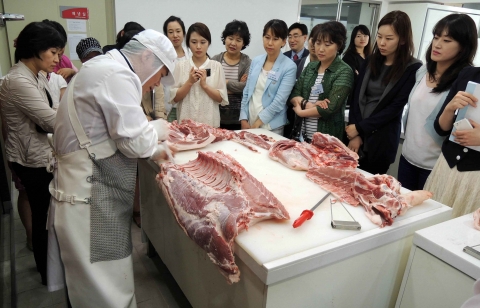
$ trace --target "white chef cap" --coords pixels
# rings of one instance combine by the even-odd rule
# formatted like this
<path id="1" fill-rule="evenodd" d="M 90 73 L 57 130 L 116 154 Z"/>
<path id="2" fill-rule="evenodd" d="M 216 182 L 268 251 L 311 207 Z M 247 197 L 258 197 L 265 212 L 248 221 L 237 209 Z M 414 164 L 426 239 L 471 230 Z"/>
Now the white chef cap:
<path id="1" fill-rule="evenodd" d="M 177 55 L 172 43 L 166 36 L 154 30 L 147 29 L 134 36 L 121 50 L 130 61 L 135 72 L 143 85 L 165 65 L 169 70 L 169 74 L 161 79 L 161 83 L 167 86 L 173 85 L 175 81 L 173 76 L 173 72 L 175 68 L 175 62 Z"/>

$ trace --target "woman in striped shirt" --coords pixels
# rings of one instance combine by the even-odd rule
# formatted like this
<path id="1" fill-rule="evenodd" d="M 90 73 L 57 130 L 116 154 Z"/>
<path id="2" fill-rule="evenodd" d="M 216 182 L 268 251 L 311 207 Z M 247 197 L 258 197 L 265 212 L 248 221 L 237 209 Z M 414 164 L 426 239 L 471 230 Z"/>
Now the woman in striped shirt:
<path id="1" fill-rule="evenodd" d="M 222 41 L 226 47 L 226 51 L 212 57 L 212 59 L 221 63 L 225 74 L 228 96 L 229 105 L 224 106 L 220 106 L 220 127 L 226 129 L 237 130 L 241 130 L 239 119 L 243 90 L 245 87 L 251 60 L 248 55 L 241 52 L 250 44 L 250 35 L 248 27 L 246 23 L 242 21 L 235 20 L 227 24 L 222 34 Z"/>
<path id="2" fill-rule="evenodd" d="M 340 55 L 345 46 L 346 40 L 346 30 L 342 23 L 331 21 L 323 24 L 318 28 L 317 33 L 312 37 L 315 48 L 315 52 L 319 61 L 309 63 L 297 81 L 292 92 L 290 102 L 293 104 L 295 113 L 300 117 L 304 118 L 301 129 L 300 140 L 310 142 L 314 133 L 319 132 L 326 133 L 341 139 L 343 135 L 345 102 L 353 87 L 353 73 L 350 67 L 341 59 Z"/>

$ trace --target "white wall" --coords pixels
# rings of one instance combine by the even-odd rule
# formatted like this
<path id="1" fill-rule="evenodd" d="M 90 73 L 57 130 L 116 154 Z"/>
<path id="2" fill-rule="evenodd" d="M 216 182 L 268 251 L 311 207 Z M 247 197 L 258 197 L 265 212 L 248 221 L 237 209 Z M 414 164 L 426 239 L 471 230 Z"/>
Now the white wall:
<path id="1" fill-rule="evenodd" d="M 252 58 L 265 52 L 263 48 L 262 38 L 263 28 L 268 21 L 275 18 L 284 20 L 288 26 L 298 20 L 299 14 L 299 0 L 264 0 L 260 1 L 252 0 L 205 0 L 201 1 L 183 0 L 170 1 L 160 0 L 115 0 L 115 12 L 117 32 L 122 29 L 124 24 L 129 21 L 136 21 L 146 28 L 151 28 L 163 33 L 163 23 L 169 16 L 174 15 L 180 17 L 184 21 L 186 29 L 194 22 L 203 22 L 209 27 L 212 38 L 212 43 L 208 52 L 211 57 L 226 49 L 221 41 L 221 34 L 226 24 L 234 19 L 245 21 L 249 28 L 251 35 L 251 44 L 243 51 Z"/>

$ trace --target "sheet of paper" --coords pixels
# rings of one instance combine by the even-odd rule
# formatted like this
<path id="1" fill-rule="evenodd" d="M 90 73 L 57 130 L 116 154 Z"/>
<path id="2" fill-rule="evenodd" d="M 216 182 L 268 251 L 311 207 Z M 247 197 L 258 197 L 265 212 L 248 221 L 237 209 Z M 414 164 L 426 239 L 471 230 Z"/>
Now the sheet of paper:
<path id="1" fill-rule="evenodd" d="M 87 37 L 87 34 L 83 33 L 75 34 L 70 33 L 66 36 L 68 37 L 68 41 L 70 53 L 70 57 L 69 55 L 70 60 L 79 60 L 78 56 L 76 52 L 76 47 L 80 41 L 82 39 Z"/>
<path id="2" fill-rule="evenodd" d="M 457 115 L 456 122 L 464 118 L 470 119 L 480 124 L 480 105 L 475 108 L 471 106 L 468 106 L 464 108 L 459 110 Z M 472 94 L 478 99 L 480 99 L 480 84 L 470 81 L 469 81 L 466 88 L 465 92 Z M 480 152 L 480 146 L 469 146 L 467 147 Z M 455 142 L 453 135 L 450 135 L 449 140 Z M 452 133 L 456 130 L 454 126 Z"/>
<path id="3" fill-rule="evenodd" d="M 67 32 L 87 32 L 86 20 L 72 19 L 67 19 Z"/>

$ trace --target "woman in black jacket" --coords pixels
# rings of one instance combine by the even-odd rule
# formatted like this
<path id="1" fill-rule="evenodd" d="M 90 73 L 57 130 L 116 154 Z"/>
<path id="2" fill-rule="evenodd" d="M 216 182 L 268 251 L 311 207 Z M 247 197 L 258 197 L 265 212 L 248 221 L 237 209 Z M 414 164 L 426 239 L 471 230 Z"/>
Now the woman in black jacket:
<path id="1" fill-rule="evenodd" d="M 353 30 L 351 34 L 351 38 L 348 47 L 343 56 L 342 60 L 349 65 L 354 73 L 355 78 L 359 75 L 360 69 L 365 61 L 365 59 L 369 56 L 371 52 L 370 43 L 370 32 L 368 28 L 364 25 L 357 25 Z"/>
<path id="2" fill-rule="evenodd" d="M 400 137 L 402 112 L 415 81 L 415 74 L 422 63 L 413 57 L 413 45 L 411 23 L 408 15 L 400 11 L 392 11 L 384 16 L 379 23 L 375 47 L 372 56 L 367 59 L 359 74 L 352 101 L 349 116 L 349 124 L 346 128 L 346 133 L 349 140 L 348 148 L 359 153 L 360 158 L 359 162 L 360 168 L 373 174 L 382 174 L 386 173 L 390 165 L 395 159 Z"/>
<path id="3" fill-rule="evenodd" d="M 480 124 L 476 121 L 469 119 L 473 129 L 458 130 L 453 133 L 455 143 L 447 137 L 442 146 L 442 153 L 436 163 L 426 183 L 425 188 L 433 193 L 433 199 L 453 208 L 452 217 L 458 217 L 472 212 L 480 207 L 480 186 L 478 181 L 480 174 Z M 457 119 L 456 110 L 459 110 L 458 114 L 462 114 L 462 110 L 467 107 L 473 109 L 478 108 L 478 99 L 471 94 L 464 92 L 469 81 L 480 83 L 480 67 L 466 67 L 460 73 L 457 79 L 453 84 L 449 93 L 434 123 L 434 128 L 439 135 L 446 136 L 451 134 L 454 123 Z M 478 115 L 478 110 L 473 111 Z"/>

